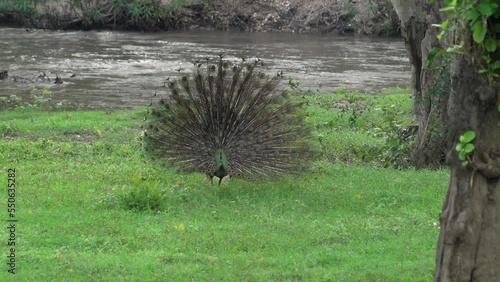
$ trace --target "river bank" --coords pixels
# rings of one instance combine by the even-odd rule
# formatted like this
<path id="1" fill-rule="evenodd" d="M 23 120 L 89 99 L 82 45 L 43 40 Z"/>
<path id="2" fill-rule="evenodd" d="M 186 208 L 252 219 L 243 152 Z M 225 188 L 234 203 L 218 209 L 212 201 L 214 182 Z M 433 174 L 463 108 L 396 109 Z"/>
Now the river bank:
<path id="1" fill-rule="evenodd" d="M 232 30 L 252 32 L 289 32 L 298 33 L 384 35 L 399 35 L 399 21 L 389 0 L 371 0 L 367 1 L 345 0 L 292 0 L 288 1 L 268 0 L 247 1 L 243 0 L 108 0 L 101 1 L 89 0 L 30 0 L 26 1 L 8 0 L 0 4 L 0 25 L 57 30 L 92 30 L 97 29 L 155 31 L 178 30 Z"/>

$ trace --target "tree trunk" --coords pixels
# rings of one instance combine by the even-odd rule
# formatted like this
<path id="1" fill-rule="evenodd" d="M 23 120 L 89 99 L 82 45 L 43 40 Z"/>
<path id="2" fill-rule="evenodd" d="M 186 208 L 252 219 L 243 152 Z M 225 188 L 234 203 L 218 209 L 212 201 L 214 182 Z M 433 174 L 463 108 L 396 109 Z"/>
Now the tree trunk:
<path id="1" fill-rule="evenodd" d="M 471 163 L 464 168 L 458 159 L 457 152 L 451 149 L 448 155 L 448 161 L 451 167 L 450 183 L 440 218 L 441 228 L 437 251 L 435 281 L 500 281 L 500 128 L 498 124 L 500 120 L 500 114 L 497 109 L 500 99 L 500 86 L 490 86 L 486 77 L 479 74 L 477 65 L 471 65 L 464 56 L 459 56 L 451 67 L 452 85 L 452 90 L 449 101 L 449 113 L 452 141 L 458 143 L 459 135 L 471 129 L 476 132 L 475 148 Z M 476 55 L 476 60 L 482 58 Z"/>
<path id="2" fill-rule="evenodd" d="M 442 166 L 445 162 L 445 155 L 450 146 L 447 142 L 448 133 L 447 120 L 447 101 L 450 89 L 449 70 L 450 60 L 445 58 L 436 58 L 430 65 L 427 60 L 427 55 L 431 49 L 442 49 L 441 43 L 437 40 L 438 28 L 431 27 L 431 23 L 441 22 L 441 18 L 438 5 L 429 5 L 426 1 L 410 0 L 391 0 L 401 22 L 401 29 L 402 35 L 405 40 L 412 69 L 412 95 L 413 107 L 418 123 L 418 129 L 415 141 L 413 157 L 413 163 L 417 168 Z"/>
<path id="3" fill-rule="evenodd" d="M 478 65 L 482 60 L 483 50 L 479 48 L 469 48 L 472 41 L 470 32 L 458 29 L 457 33 L 464 34 L 465 54 L 456 56 L 448 69 L 442 72 L 443 77 L 449 76 L 451 82 L 449 96 L 444 87 L 442 92 L 444 96 L 434 97 L 430 87 L 426 89 L 426 85 L 439 86 L 439 80 L 430 76 L 425 62 L 428 46 L 438 46 L 429 36 L 435 36 L 437 31 L 429 25 L 442 22 L 439 16 L 438 0 L 434 3 L 415 0 L 391 0 L 402 22 L 402 32 L 407 42 L 413 70 L 414 100 L 420 98 L 424 101 L 430 100 L 430 105 L 426 103 L 414 105 L 420 126 L 431 125 L 429 117 L 432 116 L 433 106 L 440 103 L 447 106 L 447 116 L 441 120 L 449 132 L 445 147 L 449 148 L 446 159 L 451 168 L 449 186 L 440 217 L 440 232 L 437 250 L 434 282 L 490 281 L 495 282 L 500 280 L 500 113 L 497 107 L 500 103 L 500 83 L 499 79 L 490 84 L 486 76 L 478 73 Z M 458 143 L 460 135 L 472 129 L 476 134 L 475 149 L 472 154 L 471 162 L 463 166 L 453 145 Z M 500 60 L 500 50 L 491 56 L 495 60 Z M 421 128 L 419 134 L 425 135 L 427 129 Z M 435 79 L 431 85 L 429 79 Z M 460 26 L 468 28 L 468 24 Z M 444 113 L 440 112 L 439 117 Z"/>

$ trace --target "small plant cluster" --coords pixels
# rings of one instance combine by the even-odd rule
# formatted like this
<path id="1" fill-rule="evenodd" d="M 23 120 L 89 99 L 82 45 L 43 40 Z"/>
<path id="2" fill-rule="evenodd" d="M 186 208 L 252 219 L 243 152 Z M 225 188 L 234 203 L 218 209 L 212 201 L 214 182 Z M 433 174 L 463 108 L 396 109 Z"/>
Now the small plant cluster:
<path id="1" fill-rule="evenodd" d="M 16 109 L 20 110 L 29 108 L 38 109 L 44 111 L 50 111 L 56 109 L 61 110 L 64 106 L 63 102 L 59 102 L 55 104 L 52 99 L 53 93 L 50 88 L 50 86 L 44 86 L 42 89 L 35 87 L 31 89 L 28 102 L 23 99 L 23 98 L 16 95 L 12 95 L 8 97 L 0 97 L 0 104 L 2 109 Z"/>
<path id="2" fill-rule="evenodd" d="M 166 197 L 166 189 L 164 189 L 164 182 L 153 180 L 147 180 L 138 170 L 132 179 L 130 184 L 124 186 L 118 194 L 117 198 L 124 207 L 128 209 L 141 211 L 148 210 L 156 211 L 160 210 L 163 201 Z"/>
<path id="3" fill-rule="evenodd" d="M 459 160 L 462 161 L 462 165 L 466 167 L 467 164 L 472 162 L 471 157 L 472 152 L 475 150 L 475 145 L 471 143 L 475 139 L 476 135 L 474 131 L 468 131 L 461 135 L 459 139 L 459 143 L 456 146 L 456 150 L 458 153 Z"/>
<path id="4" fill-rule="evenodd" d="M 399 20 L 390 0 L 368 0 L 367 7 L 369 11 L 370 19 L 368 23 L 374 25 L 373 29 L 378 31 L 381 34 L 392 36 L 396 36 L 400 35 L 399 26 Z"/>
<path id="5" fill-rule="evenodd" d="M 414 141 L 414 137 L 417 128 L 415 126 L 405 127 L 401 118 L 404 114 L 394 103 L 390 105 L 383 105 L 376 109 L 383 112 L 383 119 L 379 127 L 373 128 L 374 136 L 382 138 L 384 141 L 383 145 L 378 148 L 377 157 L 384 167 L 407 168 L 411 165 L 411 156 L 413 149 Z"/>
<path id="6" fill-rule="evenodd" d="M 13 17 L 25 17 L 31 19 L 35 19 L 38 15 L 38 11 L 36 8 L 37 3 L 43 2 L 39 0 L 12 0 L 10 1 L 0 1 L 0 12 L 7 15 L 11 15 Z"/>

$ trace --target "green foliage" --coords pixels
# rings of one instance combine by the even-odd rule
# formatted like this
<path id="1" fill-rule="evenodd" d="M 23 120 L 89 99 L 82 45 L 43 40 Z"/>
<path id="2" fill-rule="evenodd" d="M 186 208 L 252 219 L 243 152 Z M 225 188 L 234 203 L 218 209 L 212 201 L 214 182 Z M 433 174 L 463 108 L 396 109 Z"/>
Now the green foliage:
<path id="1" fill-rule="evenodd" d="M 474 131 L 468 131 L 461 135 L 459 139 L 459 144 L 457 144 L 456 148 L 455 148 L 458 153 L 459 160 L 461 161 L 464 166 L 471 162 L 470 156 L 474 150 L 475 149 L 475 145 L 471 143 L 474 140 L 476 136 Z"/>
<path id="2" fill-rule="evenodd" d="M 292 92 L 298 92 L 302 91 L 300 87 L 301 80 L 293 80 L 293 78 L 292 77 L 288 77 L 288 85 Z"/>
<path id="3" fill-rule="evenodd" d="M 15 108 L 19 108 L 22 107 L 23 103 L 23 102 L 22 98 L 16 95 L 11 95 L 8 100 L 5 96 L 5 99 L 3 99 L 0 102 L 5 102 L 6 104 L 11 103 L 12 103 Z"/>
<path id="4" fill-rule="evenodd" d="M 170 1 L 165 7 L 165 11 L 168 16 L 172 15 L 180 9 L 181 9 L 189 4 L 194 1 L 184 0 L 173 0 L 175 1 Z M 212 5 L 209 3 L 207 3 L 207 5 Z"/>
<path id="5" fill-rule="evenodd" d="M 383 119 L 379 127 L 374 127 L 374 135 L 377 137 L 383 138 L 384 142 L 383 145 L 378 148 L 378 158 L 385 167 L 408 168 L 411 164 L 411 156 L 414 144 L 413 139 L 416 129 L 417 128 L 408 127 L 404 126 L 404 122 L 401 117 L 404 117 L 404 112 L 395 103 L 390 105 L 383 105 L 375 109 L 382 112 Z"/>
<path id="6" fill-rule="evenodd" d="M 65 102 L 64 100 L 58 101 L 53 99 L 54 94 L 51 89 L 51 85 L 46 85 L 41 88 L 38 86 L 33 86 L 30 91 L 29 95 L 29 99 L 24 98 L 16 95 L 12 95 L 9 97 L 0 97 L 0 109 L 3 110 L 30 111 L 34 110 L 49 111 L 77 110 L 86 108 L 91 106 L 87 105 L 79 104 Z"/>
<path id="7" fill-rule="evenodd" d="M 493 61 L 489 54 L 485 56 L 483 56 L 483 59 L 486 63 L 486 68 L 479 69 L 479 73 L 484 74 L 486 74 L 491 84 L 492 83 L 493 79 L 498 78 L 500 77 L 499 73 L 500 69 L 500 61 Z"/>
<path id="8" fill-rule="evenodd" d="M 368 8 L 370 16 L 371 23 L 372 21 L 374 34 L 379 33 L 383 35 L 394 36 L 400 36 L 399 25 L 399 20 L 390 0 L 368 0 L 366 4 L 363 5 L 368 5 Z M 364 15 L 360 15 L 361 18 Z"/>
<path id="9" fill-rule="evenodd" d="M 117 197 L 122 204 L 128 209 L 137 210 L 141 211 L 146 210 L 158 211 L 161 207 L 162 203 L 166 196 L 166 191 L 164 188 L 164 183 L 160 181 L 150 180 L 145 179 L 139 171 L 137 171 L 131 181 L 131 185 L 124 186 Z"/>
<path id="10" fill-rule="evenodd" d="M 11 14 L 17 17 L 26 17 L 30 19 L 35 19 L 38 15 L 37 4 L 47 2 L 43 0 L 11 0 L 9 1 L 0 1 L 0 13 Z"/>
<path id="11" fill-rule="evenodd" d="M 128 19 L 127 25 L 133 25 L 143 30 L 158 30 L 163 22 L 168 20 L 168 18 L 191 2 L 187 0 L 178 0 L 170 1 L 166 4 L 163 4 L 161 0 L 134 0 L 124 4 L 116 3 L 125 10 L 126 15 Z"/>
<path id="12" fill-rule="evenodd" d="M 353 32 L 356 28 L 357 23 L 356 16 L 358 12 L 356 8 L 352 3 L 346 2 L 343 6 L 343 18 L 340 25 L 340 30 L 343 32 Z"/>
<path id="13" fill-rule="evenodd" d="M 332 162 L 343 162 L 351 164 L 369 164 L 377 166 L 401 168 L 406 168 L 410 166 L 410 157 L 413 146 L 413 141 L 416 127 L 412 126 L 414 120 L 409 89 L 405 90 L 400 89 L 374 96 L 358 93 L 350 93 L 340 87 L 335 94 L 316 94 L 299 98 L 306 100 L 309 107 L 308 114 L 317 131 L 319 149 L 325 158 Z"/>
<path id="14" fill-rule="evenodd" d="M 84 28 L 91 28 L 96 26 L 119 25 L 125 26 L 129 28 L 136 28 L 141 30 L 150 31 L 160 30 L 165 23 L 169 21 L 169 17 L 183 7 L 184 7 L 193 1 L 187 0 L 177 0 L 165 2 L 160 0 L 116 0 L 100 1 L 72 0 L 71 2 L 74 8 L 81 11 L 81 15 Z"/>
<path id="15" fill-rule="evenodd" d="M 52 110 L 52 106 L 51 104 L 53 92 L 50 90 L 50 86 L 44 86 L 44 88 L 42 89 L 40 94 L 38 94 L 39 90 L 35 87 L 33 87 L 30 93 L 30 97 L 32 102 L 32 106 L 40 109 L 45 111 Z"/>
<path id="16" fill-rule="evenodd" d="M 16 95 L 12 95 L 9 97 L 0 97 L 0 108 L 4 110 L 16 109 L 16 110 L 37 109 L 44 111 L 50 111 L 55 109 L 62 110 L 65 106 L 63 102 L 58 102 L 54 104 L 54 102 L 52 98 L 53 94 L 49 85 L 46 85 L 41 89 L 37 87 L 32 87 L 29 95 L 29 99 L 24 99 L 21 97 Z"/>
<path id="17" fill-rule="evenodd" d="M 500 40 L 497 39 L 500 32 L 500 6 L 497 0 L 445 0 L 447 6 L 440 10 L 449 15 L 448 19 L 439 24 L 432 25 L 441 28 L 441 33 L 437 36 L 440 40 L 446 33 L 458 30 L 469 30 L 472 34 L 473 41 L 478 45 L 482 47 L 486 53 L 483 57 L 486 68 L 481 69 L 480 72 L 486 74 L 490 82 L 499 77 L 500 63 L 491 59 L 490 55 L 500 47 Z M 462 42 L 447 49 L 447 52 L 454 53 L 461 50 L 464 45 L 464 38 L 461 38 Z M 432 59 L 436 55 L 435 53 L 431 55 Z"/>
<path id="18" fill-rule="evenodd" d="M 91 26 L 96 24 L 97 23 L 101 20 L 101 14 L 99 8 L 94 6 L 90 6 L 83 10 L 83 17 L 84 25 L 91 27 Z"/>
<path id="19" fill-rule="evenodd" d="M 287 91 L 287 93 L 295 95 L 310 95 L 315 93 L 319 93 L 319 85 L 318 88 L 316 91 L 309 89 L 306 90 L 301 87 L 301 81 L 299 80 L 294 80 L 290 75 L 288 78 L 288 86 L 290 90 L 288 93 Z"/>

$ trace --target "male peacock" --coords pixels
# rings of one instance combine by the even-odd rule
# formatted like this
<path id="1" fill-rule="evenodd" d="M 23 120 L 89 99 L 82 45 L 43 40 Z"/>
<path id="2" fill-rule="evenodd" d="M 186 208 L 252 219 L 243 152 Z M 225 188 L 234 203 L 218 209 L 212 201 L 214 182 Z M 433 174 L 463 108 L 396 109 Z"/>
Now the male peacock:
<path id="1" fill-rule="evenodd" d="M 245 178 L 275 178 L 280 175 L 298 173 L 307 168 L 307 161 L 312 155 L 307 143 L 310 134 L 304 123 L 304 117 L 297 110 L 300 106 L 293 103 L 291 99 L 278 90 L 280 75 L 269 79 L 263 72 L 257 72 L 256 68 L 260 62 L 235 64 L 223 60 L 222 55 L 217 64 L 196 64 L 197 68 L 191 78 L 187 77 L 167 84 L 171 94 L 152 109 L 145 137 L 146 151 L 156 158 L 164 161 L 169 165 L 188 172 L 194 171 L 203 172 L 213 181 L 214 176 L 219 177 L 219 184 L 226 175 Z"/>

